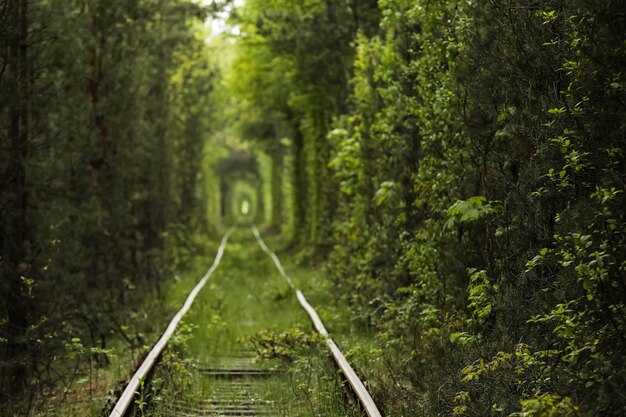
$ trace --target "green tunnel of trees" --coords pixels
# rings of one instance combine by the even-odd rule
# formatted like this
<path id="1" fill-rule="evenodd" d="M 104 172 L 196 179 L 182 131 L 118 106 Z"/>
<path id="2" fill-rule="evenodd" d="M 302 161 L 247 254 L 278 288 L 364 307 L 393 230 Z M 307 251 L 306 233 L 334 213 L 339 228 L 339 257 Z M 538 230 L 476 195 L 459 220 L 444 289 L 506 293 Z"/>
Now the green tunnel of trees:
<path id="1" fill-rule="evenodd" d="M 218 160 L 214 172 L 219 181 L 219 193 L 220 215 L 215 221 L 224 226 L 230 226 L 238 224 L 254 223 L 263 224 L 265 218 L 263 189 L 263 179 L 260 173 L 256 157 L 251 151 L 235 151 L 231 150 L 227 157 Z M 242 213 L 242 205 L 246 201 L 248 205 L 248 213 Z"/>
<path id="2" fill-rule="evenodd" d="M 2 279 L 0 283 L 0 385 L 4 401 L 17 409 L 46 403 L 45 390 L 72 385 L 64 371 L 81 348 L 93 353 L 87 363 L 106 368 L 108 346 L 120 340 L 129 350 L 139 350 L 160 320 L 147 327 L 141 313 L 193 256 L 216 248 L 213 242 L 228 225 L 252 221 L 279 235 L 300 261 L 321 268 L 332 283 L 329 301 L 348 307 L 354 327 L 371 335 L 371 343 L 353 354 L 373 366 L 365 369 L 372 393 L 387 416 L 621 416 L 626 408 L 626 225 L 624 221 L 626 128 L 626 20 L 623 1 L 561 0 L 446 0 L 249 0 L 233 9 L 230 1 L 201 3 L 182 0 L 0 0 L 0 132 L 0 232 Z M 210 36 L 204 21 L 229 9 L 231 32 Z M 240 217 L 243 199 L 251 203 L 251 218 Z"/>

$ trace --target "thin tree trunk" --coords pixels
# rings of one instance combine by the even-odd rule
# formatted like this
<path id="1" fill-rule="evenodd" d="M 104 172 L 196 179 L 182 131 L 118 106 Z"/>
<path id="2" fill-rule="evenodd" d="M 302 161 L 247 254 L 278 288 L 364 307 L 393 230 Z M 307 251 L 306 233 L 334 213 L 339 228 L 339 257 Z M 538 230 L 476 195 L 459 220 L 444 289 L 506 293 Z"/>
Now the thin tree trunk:
<path id="1" fill-rule="evenodd" d="M 8 284 L 7 322 L 9 341 L 7 350 L 8 376 L 3 382 L 9 386 L 4 387 L 10 395 L 16 396 L 23 392 L 27 374 L 27 359 L 25 338 L 28 321 L 27 313 L 28 309 L 27 300 L 22 293 L 22 278 L 30 273 L 26 257 L 27 223 L 26 165 L 28 137 L 28 61 L 27 56 L 28 0 L 14 0 L 8 3 L 9 18 L 14 24 L 10 36 L 8 61 L 6 77 L 13 90 L 13 99 L 9 111 L 9 129 L 10 155 L 7 170 L 9 202 L 5 227 L 3 254 L 4 274 Z"/>
<path id="2" fill-rule="evenodd" d="M 92 179 L 96 187 L 98 186 L 101 169 L 107 165 L 108 144 L 109 140 L 108 135 L 108 128 L 105 116 L 102 113 L 100 103 L 101 71 L 100 54 L 104 54 L 104 36 L 97 27 L 97 18 L 95 15 L 92 19 L 92 28 L 94 39 L 99 46 L 94 46 L 91 52 L 91 58 L 89 63 L 90 71 L 90 76 L 87 87 L 91 102 L 94 115 L 94 121 L 97 133 L 97 143 L 90 160 L 90 164 L 92 168 Z"/>
<path id="3" fill-rule="evenodd" d="M 305 230 L 307 218 L 308 198 L 308 184 L 306 170 L 307 162 L 304 147 L 304 140 L 301 132 L 297 127 L 294 131 L 293 149 L 294 163 L 294 175 L 295 183 L 293 188 L 294 198 L 294 214 L 295 230 Z M 299 243 L 303 243 L 306 239 L 303 239 L 301 234 L 296 233 L 297 236 L 295 240 Z"/>
<path id="4" fill-rule="evenodd" d="M 283 220 L 283 186 L 282 188 L 283 180 L 283 157 L 282 146 L 278 144 L 272 155 L 273 159 L 271 169 L 271 177 L 272 185 L 271 189 L 272 197 L 272 208 L 271 223 L 275 230 L 275 231 L 280 232 Z"/>

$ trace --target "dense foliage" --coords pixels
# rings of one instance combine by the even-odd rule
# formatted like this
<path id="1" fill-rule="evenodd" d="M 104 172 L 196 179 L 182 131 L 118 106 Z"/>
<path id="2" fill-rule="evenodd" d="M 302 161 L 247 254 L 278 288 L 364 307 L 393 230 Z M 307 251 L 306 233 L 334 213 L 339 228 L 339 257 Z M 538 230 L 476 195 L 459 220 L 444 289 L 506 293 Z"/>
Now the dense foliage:
<path id="1" fill-rule="evenodd" d="M 29 406 L 39 403 L 39 393 L 55 394 L 57 389 L 70 389 L 78 369 L 93 361 L 100 366 L 107 362 L 111 338 L 122 339 L 131 350 L 148 343 L 141 334 L 145 318 L 140 306 L 147 293 L 158 292 L 162 278 L 169 275 L 173 260 L 183 261 L 190 244 L 188 233 L 204 223 L 202 184 L 198 183 L 203 146 L 211 116 L 210 93 L 214 71 L 208 57 L 201 28 L 208 11 L 186 1 L 159 1 L 7 0 L 0 2 L 0 66 L 2 73 L 0 88 L 0 242 L 2 246 L 0 292 L 0 389 L 3 414 L 16 399 L 35 398 Z"/>
<path id="2" fill-rule="evenodd" d="M 579 0 L 529 2 L 414 1 L 338 2 L 281 0 L 269 3 L 249 1 L 237 16 L 243 30 L 238 42 L 241 57 L 234 67 L 246 105 L 243 118 L 255 115 L 276 126 L 285 124 L 294 166 L 294 216 L 300 226 L 294 238 L 318 254 L 329 254 L 327 267 L 342 301 L 348 303 L 361 325 L 376 328 L 388 368 L 379 372 L 375 388 L 389 415 L 622 415 L 624 408 L 626 325 L 624 273 L 626 266 L 624 207 L 625 52 L 623 3 Z M 243 120 L 244 130 L 254 139 L 284 143 L 281 135 L 262 134 L 257 122 Z"/>
<path id="3" fill-rule="evenodd" d="M 194 246 L 187 236 L 237 221 L 242 200 L 253 204 L 252 218 L 287 237 L 299 258 L 323 266 L 333 285 L 335 302 L 349 306 L 351 322 L 377 339 L 354 355 L 386 415 L 532 416 L 623 415 L 626 409 L 626 226 L 625 222 L 626 136 L 626 20 L 623 1 L 563 0 L 332 0 L 248 0 L 231 13 L 232 32 L 208 41 L 201 22 L 230 1 L 199 2 L 183 0 L 0 0 L 0 246 L 0 386 L 3 402 L 42 397 L 73 384 L 72 365 L 107 365 L 109 339 L 122 339 L 132 350 L 146 343 L 139 324 L 149 322 L 137 307 L 162 287 L 166 273 L 184 264 Z"/>

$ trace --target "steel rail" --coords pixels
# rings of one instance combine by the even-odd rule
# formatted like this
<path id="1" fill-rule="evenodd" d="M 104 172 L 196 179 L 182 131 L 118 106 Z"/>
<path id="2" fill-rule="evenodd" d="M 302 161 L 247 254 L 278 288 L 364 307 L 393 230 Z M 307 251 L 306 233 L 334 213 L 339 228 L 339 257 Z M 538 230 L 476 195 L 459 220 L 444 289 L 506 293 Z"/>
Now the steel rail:
<path id="1" fill-rule="evenodd" d="M 118 400 L 109 417 L 123 417 L 133 401 L 134 398 L 137 393 L 141 383 L 145 379 L 180 323 L 182 319 L 191 307 L 197 296 L 219 265 L 225 249 L 228 240 L 234 229 L 230 229 L 223 237 L 213 264 L 199 282 L 193 289 L 188 296 L 183 306 L 173 318 L 164 332 L 133 376 Z"/>
<path id="2" fill-rule="evenodd" d="M 366 413 L 370 417 L 382 417 L 382 416 L 371 396 L 363 383 L 331 337 L 329 335 L 321 319 L 315 310 L 306 299 L 303 293 L 295 287 L 293 281 L 287 274 L 275 253 L 269 249 L 263 240 L 257 227 L 253 225 L 252 230 L 260 247 L 271 257 L 280 273 L 286 280 L 292 289 L 294 289 L 301 306 L 305 309 L 318 333 L 325 337 L 326 344 L 328 346 L 335 361 L 344 374 L 354 392 L 358 398 Z"/>

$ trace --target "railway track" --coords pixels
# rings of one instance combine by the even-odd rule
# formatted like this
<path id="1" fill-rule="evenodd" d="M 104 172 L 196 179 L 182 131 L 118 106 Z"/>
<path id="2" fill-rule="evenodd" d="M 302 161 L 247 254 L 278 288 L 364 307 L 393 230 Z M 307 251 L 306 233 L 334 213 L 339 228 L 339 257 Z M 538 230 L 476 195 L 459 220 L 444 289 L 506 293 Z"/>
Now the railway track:
<path id="1" fill-rule="evenodd" d="M 277 400 L 273 393 L 279 391 L 290 390 L 289 379 L 285 377 L 285 370 L 265 363 L 258 363 L 254 352 L 224 348 L 216 355 L 194 366 L 195 381 L 204 387 L 202 398 L 193 400 L 175 399 L 164 405 L 161 415 L 175 417 L 197 417 L 256 416 L 281 417 L 290 415 L 284 404 Z M 144 384 L 158 365 L 158 360 L 183 318 L 191 308 L 197 296 L 220 265 L 228 241 L 233 231 L 229 230 L 223 238 L 211 267 L 189 294 L 183 305 L 126 386 L 111 412 L 109 417 L 127 417 L 133 415 L 133 409 Z M 253 226 L 252 231 L 259 246 L 273 261 L 277 269 L 290 288 L 312 323 L 315 330 L 322 336 L 335 363 L 347 382 L 346 386 L 353 392 L 363 413 L 369 417 L 381 417 L 380 413 L 366 388 L 327 331 L 319 316 L 287 273 L 275 253 L 270 250 L 263 240 L 258 229 Z"/>
<path id="2" fill-rule="evenodd" d="M 182 401 L 169 404 L 166 408 L 167 414 L 176 417 L 261 416 L 280 416 L 277 404 L 265 396 L 265 391 L 280 379 L 283 370 L 263 367 L 256 363 L 253 352 L 243 352 L 235 357 L 230 356 L 218 358 L 210 364 L 198 368 L 197 372 L 205 381 L 211 383 L 208 395 L 203 399 L 195 401 L 191 404 Z"/>

